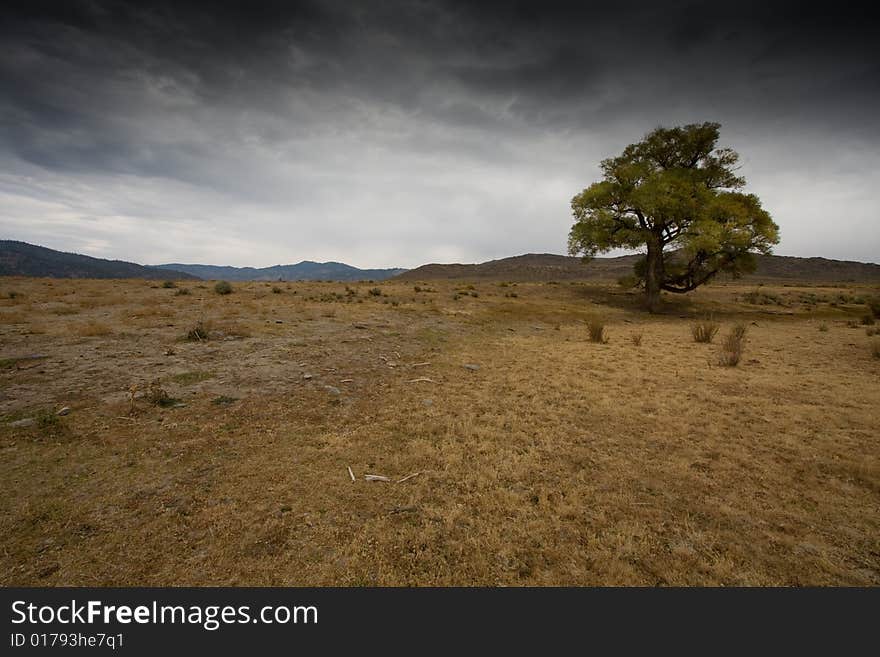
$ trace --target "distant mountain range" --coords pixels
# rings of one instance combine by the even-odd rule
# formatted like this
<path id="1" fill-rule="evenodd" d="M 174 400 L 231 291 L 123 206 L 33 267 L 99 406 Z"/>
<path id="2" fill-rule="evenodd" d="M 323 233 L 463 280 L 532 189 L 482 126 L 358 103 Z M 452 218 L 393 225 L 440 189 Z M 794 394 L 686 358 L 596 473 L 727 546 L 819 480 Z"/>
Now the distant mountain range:
<path id="1" fill-rule="evenodd" d="M 62 252 L 17 241 L 0 240 L 0 276 L 20 276 L 74 278 L 200 279 L 238 281 L 274 281 L 325 280 L 344 281 L 393 279 L 403 281 L 420 281 L 434 279 L 488 279 L 502 281 L 613 280 L 632 274 L 633 263 L 642 256 L 632 255 L 610 258 L 595 258 L 586 263 L 580 258 L 551 254 L 528 254 L 476 264 L 429 264 L 410 270 L 397 268 L 381 269 L 361 269 L 337 262 L 322 263 L 306 261 L 296 264 L 257 268 L 175 263 L 149 266 L 122 261 L 101 259 L 78 254 Z M 880 283 L 880 264 L 783 256 L 757 256 L 757 271 L 743 280 L 778 280 L 783 281 Z"/>
<path id="2" fill-rule="evenodd" d="M 357 280 L 384 280 L 407 270 L 399 268 L 383 269 L 361 269 L 337 262 L 320 263 L 307 261 L 292 265 L 279 265 L 263 268 L 221 266 L 190 264 L 168 264 L 149 266 L 116 260 L 109 260 L 55 250 L 18 241 L 0 240 L 0 276 L 22 276 L 68 278 L 115 278 L 227 280 L 231 281 L 318 280 L 350 281 Z"/>
<path id="3" fill-rule="evenodd" d="M 0 275 L 64 278 L 92 278 L 193 279 L 197 277 L 181 272 L 175 272 L 118 260 L 108 260 L 72 253 L 58 251 L 18 241 L 0 240 Z"/>
<path id="4" fill-rule="evenodd" d="M 297 264 L 279 265 L 262 268 L 224 266 L 176 263 L 157 265 L 157 268 L 184 272 L 203 279 L 237 281 L 278 281 L 323 280 L 344 281 L 367 280 L 384 280 L 407 271 L 401 268 L 377 269 L 360 269 L 343 263 L 333 262 L 320 263 L 311 261 L 304 261 Z"/>
<path id="5" fill-rule="evenodd" d="M 430 264 L 409 270 L 398 276 L 395 280 L 416 281 L 435 279 L 487 279 L 503 281 L 598 280 L 613 280 L 632 274 L 634 263 L 642 256 L 632 255 L 609 258 L 596 257 L 585 264 L 582 258 L 548 254 L 528 254 L 475 264 Z M 745 276 L 743 280 L 787 280 L 809 282 L 843 282 L 880 283 L 880 265 L 876 264 L 833 260 L 818 257 L 806 258 L 783 256 L 766 256 L 758 255 L 756 273 Z"/>

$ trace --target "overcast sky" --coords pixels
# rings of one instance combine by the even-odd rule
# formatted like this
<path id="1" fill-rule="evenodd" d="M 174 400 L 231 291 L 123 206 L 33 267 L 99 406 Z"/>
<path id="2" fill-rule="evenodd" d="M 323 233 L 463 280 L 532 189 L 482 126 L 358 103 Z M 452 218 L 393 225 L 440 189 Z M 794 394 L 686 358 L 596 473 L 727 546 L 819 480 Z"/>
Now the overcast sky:
<path id="1" fill-rule="evenodd" d="M 880 65 L 878 21 L 855 4 L 835 2 L 820 10 L 805 3 L 580 2 L 574 10 L 551 2 L 519 3 L 371 2 L 184 3 L 48 2 L 28 0 L 3 11 L 0 30 L 0 236 L 65 250 L 150 264 L 178 262 L 263 266 L 307 260 L 339 260 L 361 267 L 416 266 L 429 262 L 476 262 L 529 252 L 564 253 L 571 222 L 570 198 L 599 177 L 598 163 L 656 127 L 708 121 L 721 122 L 721 144 L 741 153 L 742 173 L 782 229 L 776 253 L 880 262 Z"/>

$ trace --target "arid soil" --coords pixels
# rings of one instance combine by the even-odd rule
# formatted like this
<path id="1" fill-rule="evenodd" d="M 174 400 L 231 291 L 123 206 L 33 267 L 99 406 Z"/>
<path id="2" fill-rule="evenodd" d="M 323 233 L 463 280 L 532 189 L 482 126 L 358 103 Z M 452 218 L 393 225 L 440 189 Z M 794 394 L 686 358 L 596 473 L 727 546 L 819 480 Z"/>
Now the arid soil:
<path id="1" fill-rule="evenodd" d="M 666 313 L 649 317 L 638 308 L 638 296 L 612 285 L 439 281 L 419 282 L 235 284 L 233 294 L 217 295 L 209 282 L 96 281 L 0 278 L 0 585 L 880 585 L 880 368 L 867 301 L 880 295 L 878 287 L 716 285 L 667 302 Z M 747 326 L 744 354 L 735 368 L 719 365 L 719 344 L 737 322 Z M 694 342 L 690 326 L 710 314 L 721 328 L 711 345 Z M 604 321 L 608 343 L 590 342 L 587 321 Z M 365 481 L 365 474 L 383 475 L 391 481 Z"/>

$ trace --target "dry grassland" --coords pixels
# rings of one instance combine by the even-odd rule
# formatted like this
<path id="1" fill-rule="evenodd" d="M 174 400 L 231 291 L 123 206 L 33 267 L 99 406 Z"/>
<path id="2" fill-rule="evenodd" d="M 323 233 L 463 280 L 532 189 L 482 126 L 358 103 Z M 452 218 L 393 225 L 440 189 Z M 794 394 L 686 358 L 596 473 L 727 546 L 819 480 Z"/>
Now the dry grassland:
<path id="1" fill-rule="evenodd" d="M 440 282 L 363 284 L 321 283 L 236 283 L 233 295 L 216 295 L 212 283 L 182 282 L 189 295 L 145 281 L 0 280 L 0 547 L 1 585 L 880 585 L 880 451 L 878 425 L 880 359 L 871 355 L 875 340 L 859 322 L 877 288 L 716 285 L 670 303 L 666 314 L 652 318 L 637 310 L 635 295 L 610 286 Z M 721 339 L 737 321 L 748 326 L 744 354 L 736 368 L 717 364 Z M 710 345 L 694 342 L 691 323 L 711 313 L 722 329 Z M 591 342 L 587 324 L 603 320 L 607 342 Z M 392 482 L 364 481 L 364 474 L 386 475 Z M 204 337 L 184 338 L 201 320 Z"/>

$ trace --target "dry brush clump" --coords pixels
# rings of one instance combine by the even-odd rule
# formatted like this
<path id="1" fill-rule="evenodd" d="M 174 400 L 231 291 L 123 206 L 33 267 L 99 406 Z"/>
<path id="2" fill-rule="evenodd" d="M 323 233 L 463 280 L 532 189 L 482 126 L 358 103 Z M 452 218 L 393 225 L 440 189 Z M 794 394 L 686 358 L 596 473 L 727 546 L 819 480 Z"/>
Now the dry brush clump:
<path id="1" fill-rule="evenodd" d="M 876 340 L 872 343 L 872 354 L 874 358 L 876 358 L 880 359 L 880 341 Z"/>
<path id="2" fill-rule="evenodd" d="M 606 344 L 609 340 L 605 332 L 605 321 L 601 318 L 593 318 L 587 322 L 587 327 L 590 341 L 595 343 Z"/>
<path id="3" fill-rule="evenodd" d="M 199 342 L 208 341 L 211 328 L 209 323 L 203 320 L 199 320 L 185 335 L 185 340 L 192 342 Z"/>
<path id="4" fill-rule="evenodd" d="M 729 367 L 735 367 L 740 361 L 742 357 L 747 329 L 745 325 L 740 323 L 733 326 L 731 330 L 722 343 L 719 355 L 719 364 Z"/>
<path id="5" fill-rule="evenodd" d="M 719 324 L 710 318 L 700 320 L 692 324 L 691 330 L 694 341 L 698 343 L 711 343 L 715 336 L 719 330 Z"/>
<path id="6" fill-rule="evenodd" d="M 225 281 L 220 281 L 215 284 L 214 289 L 215 292 L 220 295 L 227 295 L 233 293 L 233 287 L 229 282 Z"/>
<path id="7" fill-rule="evenodd" d="M 630 339 L 633 345 L 637 347 L 642 344 L 643 336 L 643 332 L 638 332 L 631 334 Z"/>

